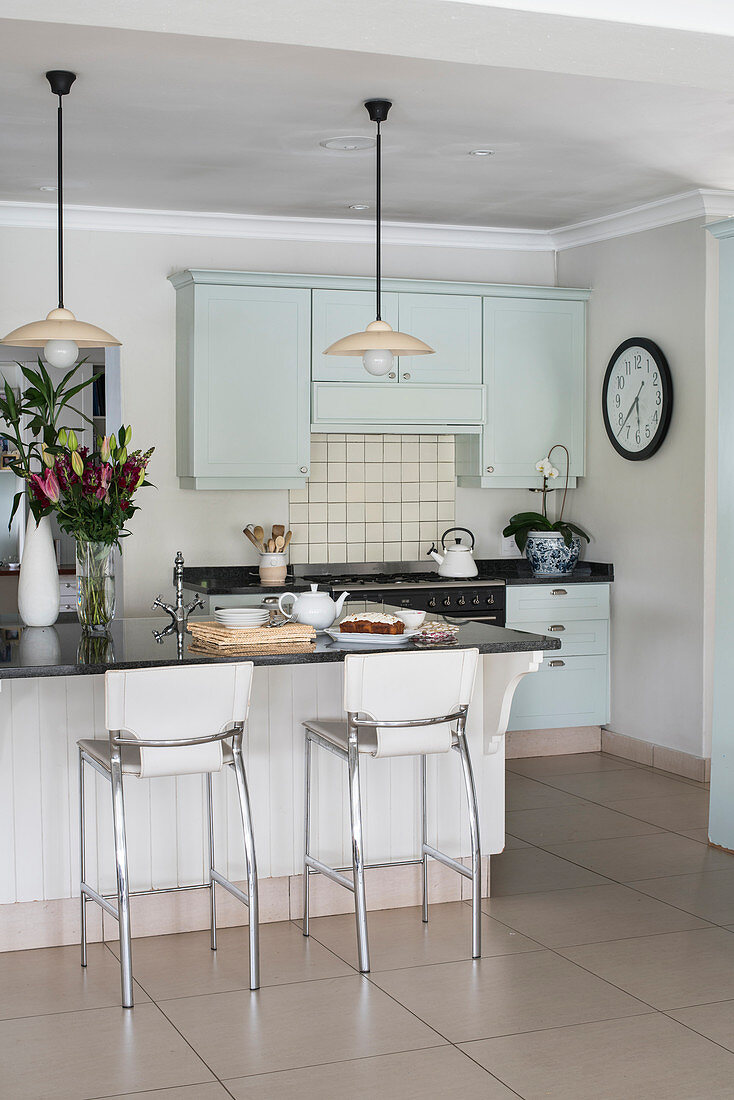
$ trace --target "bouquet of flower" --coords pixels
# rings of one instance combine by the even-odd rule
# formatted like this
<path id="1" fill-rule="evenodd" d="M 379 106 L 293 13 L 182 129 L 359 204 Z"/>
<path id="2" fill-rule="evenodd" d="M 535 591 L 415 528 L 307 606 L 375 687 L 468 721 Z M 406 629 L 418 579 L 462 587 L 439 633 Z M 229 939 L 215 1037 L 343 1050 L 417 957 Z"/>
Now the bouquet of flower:
<path id="1" fill-rule="evenodd" d="M 79 447 L 75 431 L 63 429 L 58 433 L 56 445 L 43 450 L 44 472 L 32 474 L 30 478 L 30 493 L 41 513 L 55 512 L 60 528 L 80 541 L 119 546 L 119 539 L 129 534 L 124 525 L 139 507 L 133 502 L 137 489 L 150 484 L 146 479 L 146 470 L 154 448 L 150 448 L 145 452 L 128 450 L 133 428 L 123 425 L 116 435 L 98 438 L 98 449 L 90 453 L 87 447 Z"/>

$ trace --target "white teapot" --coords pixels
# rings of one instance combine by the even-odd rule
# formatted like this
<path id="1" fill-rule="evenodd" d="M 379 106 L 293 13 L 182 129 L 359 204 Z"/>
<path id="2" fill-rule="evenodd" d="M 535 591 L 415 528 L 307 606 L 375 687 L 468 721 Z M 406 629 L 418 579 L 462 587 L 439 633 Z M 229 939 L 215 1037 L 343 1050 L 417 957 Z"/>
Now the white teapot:
<path id="1" fill-rule="evenodd" d="M 434 543 L 428 553 L 437 563 L 439 567 L 438 572 L 440 576 L 457 579 L 473 577 L 478 574 L 478 569 L 473 556 L 475 541 L 472 532 L 467 529 L 456 527 L 444 532 L 441 539 L 441 544 L 444 554 L 439 554 Z M 455 545 L 446 547 L 446 536 L 453 532 L 463 532 L 469 535 L 471 539 L 471 547 L 462 545 L 459 538 L 455 538 Z"/>
<path id="2" fill-rule="evenodd" d="M 343 604 L 349 593 L 344 591 L 335 602 L 326 591 L 318 591 L 318 584 L 310 584 L 311 591 L 298 594 L 288 592 L 281 595 L 278 602 L 279 608 L 282 614 L 291 621 L 310 625 L 317 629 L 325 629 L 331 626 L 342 611 Z M 290 614 L 284 609 L 283 602 L 286 598 L 294 601 Z"/>

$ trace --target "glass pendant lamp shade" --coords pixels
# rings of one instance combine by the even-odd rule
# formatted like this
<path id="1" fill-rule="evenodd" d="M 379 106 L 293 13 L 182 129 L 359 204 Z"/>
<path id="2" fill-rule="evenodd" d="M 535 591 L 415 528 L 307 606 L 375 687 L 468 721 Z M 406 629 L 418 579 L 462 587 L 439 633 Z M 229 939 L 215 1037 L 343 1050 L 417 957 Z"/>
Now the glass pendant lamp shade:
<path id="1" fill-rule="evenodd" d="M 392 370 L 394 356 L 409 356 L 434 353 L 434 349 L 423 341 L 408 334 L 393 330 L 389 324 L 381 319 L 381 124 L 386 118 L 392 103 L 386 100 L 369 100 L 364 104 L 371 120 L 377 124 L 376 147 L 376 276 L 375 284 L 376 300 L 376 319 L 368 325 L 364 331 L 350 334 L 336 341 L 325 350 L 325 355 L 362 356 L 365 371 L 374 376 L 385 376 Z"/>
<path id="2" fill-rule="evenodd" d="M 50 365 L 58 367 L 71 367 L 76 361 L 80 348 L 92 348 L 112 346 L 120 346 L 120 342 L 109 333 L 95 325 L 78 320 L 73 313 L 64 307 L 63 294 L 63 161 L 62 157 L 63 143 L 62 97 L 68 93 L 76 78 L 75 74 L 64 70 L 54 70 L 46 73 L 52 93 L 58 97 L 57 127 L 57 230 L 58 276 L 58 306 L 49 312 L 45 319 L 23 325 L 15 329 L 2 339 L 0 343 L 12 346 L 44 348 L 44 356 Z"/>

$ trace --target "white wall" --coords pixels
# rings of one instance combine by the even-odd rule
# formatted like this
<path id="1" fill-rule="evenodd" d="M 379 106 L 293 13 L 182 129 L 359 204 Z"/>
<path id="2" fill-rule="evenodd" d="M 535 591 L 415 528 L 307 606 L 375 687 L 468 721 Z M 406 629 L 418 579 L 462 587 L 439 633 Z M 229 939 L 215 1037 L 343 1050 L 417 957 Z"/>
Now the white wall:
<path id="1" fill-rule="evenodd" d="M 587 476 L 571 496 L 569 516 L 595 536 L 588 555 L 615 563 L 612 606 L 612 691 L 610 728 L 620 733 L 698 755 L 704 755 L 703 658 L 705 437 L 706 423 L 706 236 L 698 220 L 569 250 L 559 255 L 559 283 L 592 287 L 588 321 L 587 424 Z M 601 417 L 601 387 L 606 365 L 617 344 L 634 335 L 655 339 L 667 356 L 673 377 L 675 400 L 671 429 L 659 452 L 646 462 L 629 462 L 616 453 L 608 441 Z"/>
<path id="2" fill-rule="evenodd" d="M 373 269 L 372 247 L 363 246 L 73 230 L 66 233 L 66 303 L 81 318 L 102 325 L 122 340 L 123 416 L 134 428 L 133 446 L 157 446 L 149 474 L 157 487 L 141 494 L 142 509 L 131 521 L 133 536 L 124 543 L 126 615 L 146 613 L 156 592 L 170 589 L 172 560 L 179 547 L 189 564 L 232 564 L 255 561 L 255 552 L 240 533 L 246 522 L 286 522 L 287 492 L 213 492 L 180 490 L 175 474 L 174 357 L 175 294 L 166 277 L 174 271 L 189 267 L 369 276 Z M 554 276 L 552 253 L 438 248 L 423 246 L 385 249 L 385 276 L 552 285 Z M 55 302 L 55 239 L 52 231 L 3 227 L 0 233 L 0 332 L 44 315 Z M 518 495 L 495 491 L 491 494 L 474 490 L 459 493 L 456 521 L 481 527 L 480 553 L 497 554 L 497 532 L 513 509 Z M 265 409 L 262 414 L 272 416 L 277 431 L 277 409 Z"/>

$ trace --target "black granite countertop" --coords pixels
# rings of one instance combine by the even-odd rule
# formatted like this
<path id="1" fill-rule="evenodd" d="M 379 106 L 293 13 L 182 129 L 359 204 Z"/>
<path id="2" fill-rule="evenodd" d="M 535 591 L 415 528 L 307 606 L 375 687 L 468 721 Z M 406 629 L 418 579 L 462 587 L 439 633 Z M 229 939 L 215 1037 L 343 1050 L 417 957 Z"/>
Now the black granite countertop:
<path id="1" fill-rule="evenodd" d="M 187 633 L 182 639 L 182 655 L 178 655 L 178 639 L 174 633 L 158 645 L 152 631 L 163 629 L 167 620 L 162 617 L 120 619 L 112 622 L 107 636 L 84 636 L 77 621 L 58 621 L 53 627 L 25 627 L 13 616 L 0 616 L 0 679 L 101 674 L 111 667 L 125 669 L 218 661 L 253 660 L 256 665 L 287 665 L 339 662 L 356 649 L 334 641 L 327 635 L 318 635 L 312 652 L 292 654 L 264 652 L 251 657 L 211 656 L 190 652 L 191 636 Z M 512 630 L 466 620 L 460 627 L 457 645 L 461 648 L 477 648 L 484 654 L 559 649 L 560 639 Z M 369 652 L 397 651 L 393 646 L 371 646 Z M 414 648 L 409 640 L 399 651 Z M 432 621 L 440 620 L 441 616 L 433 616 Z"/>
<path id="2" fill-rule="evenodd" d="M 302 579 L 303 572 L 316 571 L 323 575 L 323 586 L 328 587 L 330 567 L 320 565 L 315 567 L 301 566 L 296 567 L 300 576 L 290 574 L 284 585 L 275 587 L 261 585 L 256 566 L 188 566 L 184 568 L 184 583 L 186 588 L 210 595 L 230 595 L 279 594 L 286 591 L 308 591 L 309 583 Z M 501 558 L 497 559 L 476 559 L 480 578 L 502 581 L 507 585 L 550 584 L 562 579 L 557 577 L 534 577 L 525 558 Z M 608 583 L 614 581 L 614 569 L 612 564 L 586 561 L 580 561 L 573 572 L 562 577 L 563 584 L 594 583 Z M 336 565 L 331 569 L 331 575 L 347 572 L 350 566 Z M 420 564 L 425 572 L 430 572 L 433 564 L 429 562 Z M 400 563 L 389 563 L 389 568 L 395 571 L 400 569 Z M 446 581 L 436 571 L 437 584 Z M 471 577 L 464 582 L 471 587 Z"/>

